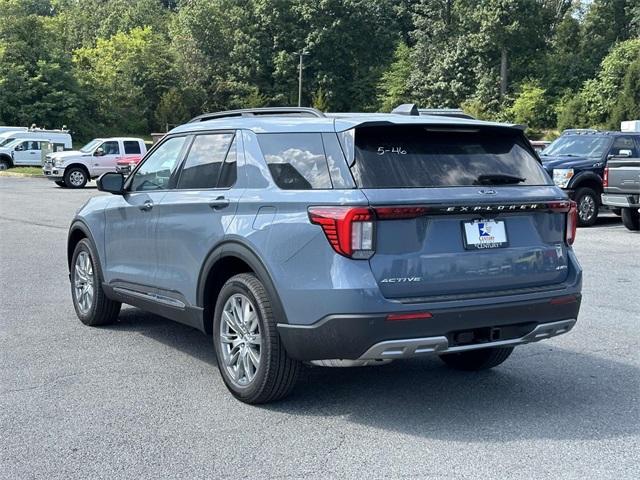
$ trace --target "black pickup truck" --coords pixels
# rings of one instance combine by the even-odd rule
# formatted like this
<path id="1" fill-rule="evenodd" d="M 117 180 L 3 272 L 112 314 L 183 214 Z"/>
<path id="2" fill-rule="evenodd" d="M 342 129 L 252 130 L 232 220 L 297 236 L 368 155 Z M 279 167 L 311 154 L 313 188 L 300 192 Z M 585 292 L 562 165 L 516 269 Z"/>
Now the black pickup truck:
<path id="1" fill-rule="evenodd" d="M 603 182 L 604 192 L 602 196 L 602 203 L 612 208 L 621 208 L 621 212 L 623 223 L 629 230 L 636 231 L 640 230 L 640 143 L 635 150 L 624 151 L 617 157 L 609 159 L 605 168 Z M 636 140 L 640 139 L 639 135 Z"/>
<path id="2" fill-rule="evenodd" d="M 616 159 L 636 158 L 640 157 L 640 132 L 623 132 L 588 130 L 571 130 L 566 132 L 540 153 L 541 159 L 546 170 L 553 179 L 555 184 L 564 189 L 578 204 L 578 220 L 580 226 L 590 226 L 594 224 L 602 205 L 603 182 L 606 163 Z M 609 208 L 618 213 L 621 206 L 608 204 Z"/>

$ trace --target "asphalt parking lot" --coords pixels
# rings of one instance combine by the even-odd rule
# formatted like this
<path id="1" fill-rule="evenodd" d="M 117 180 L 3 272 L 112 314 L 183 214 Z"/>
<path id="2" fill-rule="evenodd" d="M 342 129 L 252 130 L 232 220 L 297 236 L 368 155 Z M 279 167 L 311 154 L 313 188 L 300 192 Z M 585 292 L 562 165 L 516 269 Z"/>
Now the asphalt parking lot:
<path id="1" fill-rule="evenodd" d="M 62 190 L 46 179 L 0 178 L 0 478 L 285 478 L 640 478 L 640 234 L 628 232 L 614 215 L 600 219 L 595 227 L 579 230 L 575 249 L 585 270 L 582 309 L 577 327 L 567 335 L 517 349 L 507 363 L 491 372 L 464 373 L 447 370 L 436 357 L 397 362 L 386 366 L 354 369 L 309 369 L 291 398 L 273 405 L 254 407 L 234 401 L 220 380 L 210 339 L 197 331 L 131 308 L 123 309 L 120 323 L 108 328 L 87 328 L 77 320 L 71 303 L 65 254 L 67 228 L 74 213 L 89 197 L 99 194 L 94 188 L 78 191 Z"/>

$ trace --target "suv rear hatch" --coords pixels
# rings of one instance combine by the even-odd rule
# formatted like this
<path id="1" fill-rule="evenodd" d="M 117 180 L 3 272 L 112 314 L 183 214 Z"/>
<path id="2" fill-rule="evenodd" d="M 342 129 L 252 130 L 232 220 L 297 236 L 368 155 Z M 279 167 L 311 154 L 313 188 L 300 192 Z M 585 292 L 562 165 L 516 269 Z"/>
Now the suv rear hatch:
<path id="1" fill-rule="evenodd" d="M 519 130 L 505 127 L 478 128 L 425 125 L 360 127 L 355 130 L 355 153 L 351 167 L 356 183 L 368 198 L 373 211 L 375 244 L 369 262 L 382 294 L 388 298 L 415 301 L 422 297 L 486 294 L 523 289 L 536 289 L 563 282 L 568 274 L 567 243 L 567 226 L 570 203 L 552 183 Z"/>

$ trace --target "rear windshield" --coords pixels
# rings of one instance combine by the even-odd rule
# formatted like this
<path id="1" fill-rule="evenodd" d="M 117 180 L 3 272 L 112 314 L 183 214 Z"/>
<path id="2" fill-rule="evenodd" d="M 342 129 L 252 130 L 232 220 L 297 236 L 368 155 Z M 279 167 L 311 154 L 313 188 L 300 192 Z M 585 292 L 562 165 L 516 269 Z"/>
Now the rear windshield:
<path id="1" fill-rule="evenodd" d="M 461 186 L 494 184 L 549 185 L 550 181 L 537 160 L 522 144 L 520 134 L 502 130 L 471 130 L 465 131 L 437 130 L 422 126 L 387 127 L 368 127 L 357 129 L 355 136 L 355 160 L 351 169 L 358 186 L 362 188 L 379 188 Z"/>

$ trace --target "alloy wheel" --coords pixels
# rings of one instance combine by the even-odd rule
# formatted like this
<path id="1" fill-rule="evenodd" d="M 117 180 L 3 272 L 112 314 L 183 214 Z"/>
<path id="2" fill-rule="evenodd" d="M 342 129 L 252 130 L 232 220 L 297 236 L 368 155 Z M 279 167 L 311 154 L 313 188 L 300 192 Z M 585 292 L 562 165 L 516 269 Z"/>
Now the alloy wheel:
<path id="1" fill-rule="evenodd" d="M 219 339 L 224 365 L 233 383 L 239 386 L 245 387 L 253 381 L 259 368 L 261 360 L 261 344 L 262 340 L 257 309 L 250 299 L 241 294 L 234 294 L 224 304 L 220 326 Z"/>
<path id="2" fill-rule="evenodd" d="M 592 218 L 595 213 L 596 205 L 595 200 L 592 196 L 588 195 L 584 195 L 581 199 L 578 207 L 578 211 L 580 220 L 584 222 L 588 222 Z"/>
<path id="3" fill-rule="evenodd" d="M 75 298 L 78 307 L 81 313 L 85 314 L 89 312 L 93 304 L 95 290 L 94 287 L 94 279 L 93 266 L 89 254 L 82 250 L 77 256 L 74 268 L 74 280 Z"/>

